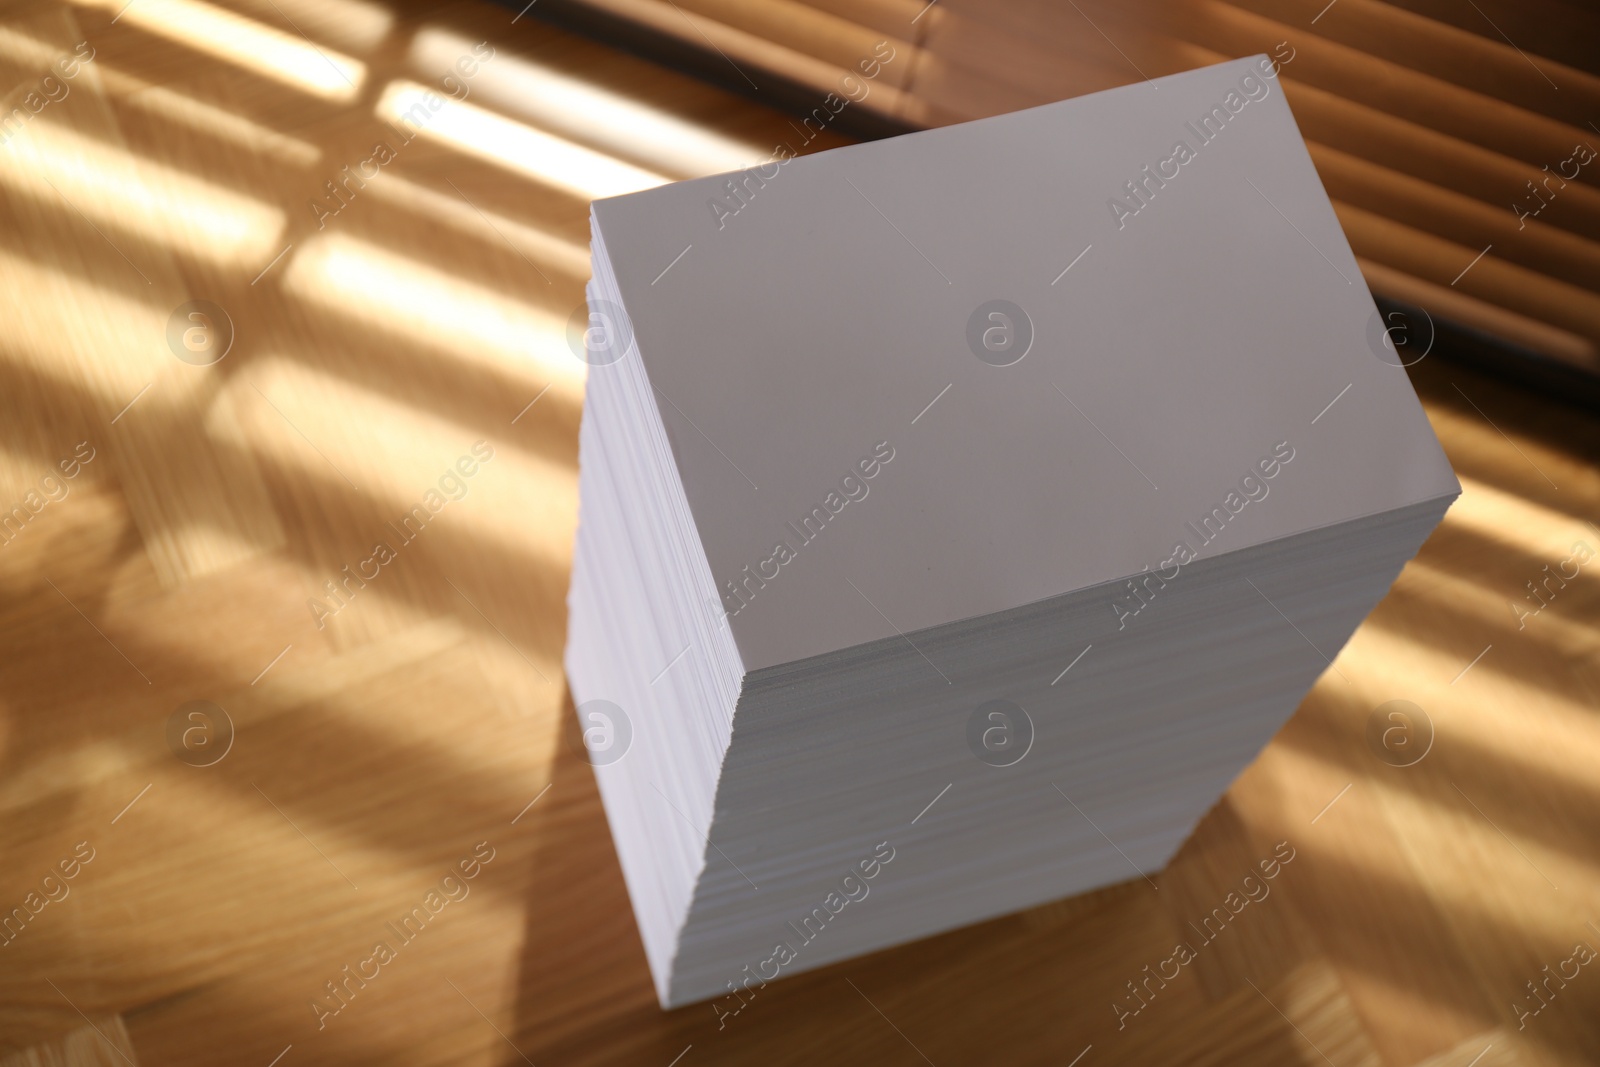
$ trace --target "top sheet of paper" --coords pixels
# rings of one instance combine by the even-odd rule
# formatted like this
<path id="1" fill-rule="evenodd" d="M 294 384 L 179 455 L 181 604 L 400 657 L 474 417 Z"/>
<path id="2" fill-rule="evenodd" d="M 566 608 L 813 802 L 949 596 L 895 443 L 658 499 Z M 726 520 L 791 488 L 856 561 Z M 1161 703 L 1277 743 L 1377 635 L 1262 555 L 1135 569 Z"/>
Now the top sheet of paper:
<path id="1" fill-rule="evenodd" d="M 976 122 L 830 151 L 737 176 L 742 200 L 722 175 L 596 202 L 594 210 L 637 341 L 627 359 L 643 358 L 740 653 L 751 670 L 1019 605 L 1181 561 L 1180 542 L 1202 558 L 1460 491 L 1373 304 L 1266 57 L 1254 57 Z"/>

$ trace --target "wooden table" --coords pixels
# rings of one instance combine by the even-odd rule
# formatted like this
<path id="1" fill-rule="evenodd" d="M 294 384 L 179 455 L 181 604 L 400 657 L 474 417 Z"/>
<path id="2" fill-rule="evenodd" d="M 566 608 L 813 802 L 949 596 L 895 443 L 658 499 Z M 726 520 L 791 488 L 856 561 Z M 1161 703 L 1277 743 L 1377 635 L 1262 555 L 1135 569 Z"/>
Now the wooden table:
<path id="1" fill-rule="evenodd" d="M 133 6 L 22 0 L 0 14 L 0 72 L 22 112 L 0 154 L 0 504 L 11 518 L 0 536 L 0 910 L 0 1064 L 346 1064 L 1081 1063 L 1556 1065 L 1600 1060 L 1600 965 L 1568 964 L 1579 941 L 1600 949 L 1600 676 L 1596 664 L 1600 561 L 1572 564 L 1576 541 L 1600 552 L 1596 423 L 1428 358 L 1412 372 L 1467 493 L 1291 721 L 1152 886 L 1140 880 L 771 985 L 720 1030 L 709 1006 L 658 1010 L 591 772 L 580 758 L 561 662 L 582 382 L 564 336 L 587 272 L 585 187 L 622 162 L 673 179 L 763 157 L 790 129 L 785 116 L 483 3 L 381 5 L 361 0 L 136 0 Z M 1171 982 L 1147 977 L 1280 841 L 1295 857 Z M 408 141 L 382 122 L 410 83 L 469 94 Z M 1418 763 L 1406 735 L 1368 741 L 1373 709 L 1399 698 L 1424 708 L 1435 736 Z M 544 129 L 587 140 L 559 174 Z M 495 54 L 448 86 L 441 75 L 484 40 Z M 1536 614 L 1524 583 L 1549 582 Z"/>

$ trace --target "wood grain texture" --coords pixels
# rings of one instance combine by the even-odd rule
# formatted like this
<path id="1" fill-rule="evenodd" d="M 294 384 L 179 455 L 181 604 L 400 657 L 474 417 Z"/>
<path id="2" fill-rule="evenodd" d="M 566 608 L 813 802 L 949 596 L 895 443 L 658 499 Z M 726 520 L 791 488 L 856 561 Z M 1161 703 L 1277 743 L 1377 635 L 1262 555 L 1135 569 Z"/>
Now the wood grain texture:
<path id="1" fill-rule="evenodd" d="M 796 138 L 788 117 L 485 4 L 377 6 L 364 0 L 136 0 L 133 8 L 27 0 L 0 9 L 0 74 L 26 115 L 0 151 L 0 790 L 0 1048 L 6 1063 L 499 1065 L 829 1063 L 1187 1064 L 1576 1065 L 1600 1061 L 1600 973 L 1550 979 L 1580 941 L 1600 948 L 1599 561 L 1552 579 L 1579 541 L 1600 551 L 1596 423 L 1428 358 L 1411 372 L 1466 494 L 1287 726 L 1209 815 L 1155 885 L 1138 880 L 770 985 L 721 1026 L 707 1005 L 660 1012 L 561 673 L 582 377 L 564 338 L 587 271 L 585 172 L 552 173 L 524 136 L 556 127 L 607 159 L 681 178 Z M 369 176 L 385 93 L 401 81 L 437 87 L 452 56 L 484 40 L 497 50 L 471 81 L 480 127 L 430 127 Z M 189 300 L 215 301 L 233 323 L 233 347 L 213 366 L 184 363 L 167 343 L 169 317 Z M 1374 708 L 1400 698 L 1425 708 L 1435 736 L 1414 766 L 1390 766 L 1367 739 Z M 1349 211 L 1371 213 L 1381 184 L 1369 159 L 1332 140 L 1317 150 Z M 1471 197 L 1435 201 L 1400 183 L 1439 228 L 1499 232 Z M 60 99 L 31 108 L 51 63 L 87 39 L 94 49 Z M 817 3 L 811 31 L 910 16 L 883 0 L 859 10 Z M 1589 247 L 1546 234 L 1544 247 L 1568 285 L 1592 285 Z M 1239 895 L 1280 843 L 1293 851 L 1259 901 Z M 516 77 L 554 74 L 606 95 L 530 93 Z M 1511 320 L 1550 330 L 1533 290 Z M 348 164 L 358 174 L 335 215 L 326 196 Z M 220 706 L 230 723 L 185 718 L 192 700 Z M 978 83 L 941 58 L 952 92 Z M 1587 329 L 1593 309 L 1578 301 L 1565 328 Z M 1195 957 L 1168 976 L 1178 941 Z M 1380 251 L 1395 221 L 1371 221 Z M 371 577 L 376 542 L 393 552 Z"/>

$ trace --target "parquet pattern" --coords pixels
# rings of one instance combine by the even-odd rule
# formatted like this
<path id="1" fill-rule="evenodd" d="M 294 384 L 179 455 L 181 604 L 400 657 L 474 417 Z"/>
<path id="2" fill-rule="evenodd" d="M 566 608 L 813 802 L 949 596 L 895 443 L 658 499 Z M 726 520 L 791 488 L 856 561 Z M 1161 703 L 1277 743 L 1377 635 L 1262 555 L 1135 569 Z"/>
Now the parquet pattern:
<path id="1" fill-rule="evenodd" d="M 587 272 L 586 192 L 643 172 L 665 181 L 760 159 L 792 129 L 784 115 L 484 3 L 378 5 L 368 0 L 23 0 L 0 7 L 0 85 L 24 112 L 0 147 L 0 1063 L 157 1065 L 950 1064 L 1573 1065 L 1600 1062 L 1600 974 L 1574 948 L 1600 945 L 1600 623 L 1598 563 L 1600 496 L 1594 420 L 1513 393 L 1431 356 L 1412 371 L 1466 495 L 1278 738 L 1211 812 L 1154 888 L 1140 880 L 771 985 L 722 1029 L 707 1006 L 659 1011 L 561 673 L 564 601 L 574 523 L 581 374 L 565 336 Z M 1425 711 L 1433 742 L 1414 763 L 1422 732 L 1371 742 L 1373 709 L 1403 698 Z M 1259 891 L 1243 881 L 1281 846 L 1293 855 Z M 401 118 L 430 88 L 445 105 L 409 128 Z"/>

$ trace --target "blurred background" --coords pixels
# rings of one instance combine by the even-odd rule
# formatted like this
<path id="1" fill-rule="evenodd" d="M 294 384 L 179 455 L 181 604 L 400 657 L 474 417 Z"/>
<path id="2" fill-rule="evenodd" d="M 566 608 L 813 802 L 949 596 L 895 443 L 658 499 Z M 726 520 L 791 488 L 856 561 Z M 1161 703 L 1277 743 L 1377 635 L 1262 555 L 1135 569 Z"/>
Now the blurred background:
<path id="1" fill-rule="evenodd" d="M 646 1064 L 1297 1064 L 1489 1067 L 1600 1063 L 1600 476 L 1600 158 L 1600 14 L 1566 0 L 936 0 L 461 0 L 7 0 L 0 21 L 0 1064 Z M 708 1005 L 659 1011 L 563 678 L 564 601 L 576 513 L 576 438 L 584 378 L 566 338 L 588 274 L 588 200 L 764 161 L 780 143 L 803 152 L 1026 107 L 1260 51 L 1278 57 L 1288 98 L 1404 363 L 1465 489 L 1459 503 L 1295 715 L 1158 875 L 783 981 L 722 1029 Z M 1114 1003 L 1281 841 L 1295 851 L 1272 889 L 1176 981 L 1146 986 L 1145 1017 L 1119 1031 Z"/>

